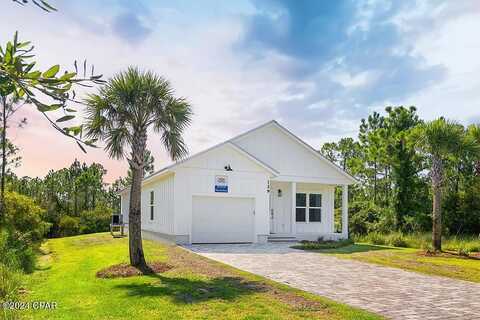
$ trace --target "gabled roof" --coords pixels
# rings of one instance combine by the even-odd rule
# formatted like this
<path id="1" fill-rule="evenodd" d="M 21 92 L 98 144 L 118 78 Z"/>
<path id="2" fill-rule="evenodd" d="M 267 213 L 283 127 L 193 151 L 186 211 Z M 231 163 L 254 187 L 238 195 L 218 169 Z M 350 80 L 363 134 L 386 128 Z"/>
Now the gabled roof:
<path id="1" fill-rule="evenodd" d="M 253 132 L 265 127 L 272 125 L 276 126 L 278 128 L 288 136 L 310 152 L 316 157 L 323 161 L 340 173 L 353 183 L 359 182 L 352 176 L 346 172 L 341 168 L 323 156 L 320 152 L 315 149 L 274 120 L 270 121 L 265 123 L 225 141 L 195 154 L 189 157 L 187 157 L 161 169 L 146 177 L 141 181 L 144 183 L 156 178 L 167 175 L 172 172 L 173 168 L 190 160 L 222 146 L 226 145 L 230 146 L 263 168 L 274 176 L 279 175 L 280 172 L 254 156 L 236 144 L 234 141 Z M 124 191 L 124 188 L 120 193 Z"/>
<path id="2" fill-rule="evenodd" d="M 276 120 L 273 120 L 264 125 L 272 124 L 279 128 L 283 132 L 288 136 L 297 142 L 310 152 L 315 156 L 326 163 L 330 166 L 348 179 L 353 183 L 357 183 L 358 181 L 357 179 L 345 171 L 339 166 L 325 157 L 322 153 L 311 146 L 283 126 L 279 124 Z"/>
<path id="3" fill-rule="evenodd" d="M 239 146 L 233 143 L 232 140 L 236 138 L 236 137 L 233 138 L 213 146 L 209 148 L 195 154 L 191 156 L 180 160 L 168 166 L 161 169 L 146 177 L 142 181 L 142 183 L 147 182 L 152 179 L 158 177 L 163 176 L 171 172 L 172 169 L 177 166 L 195 158 L 213 150 L 223 146 L 227 145 L 231 147 L 261 167 L 274 176 L 278 175 L 279 173 L 278 171 L 254 156 Z"/>

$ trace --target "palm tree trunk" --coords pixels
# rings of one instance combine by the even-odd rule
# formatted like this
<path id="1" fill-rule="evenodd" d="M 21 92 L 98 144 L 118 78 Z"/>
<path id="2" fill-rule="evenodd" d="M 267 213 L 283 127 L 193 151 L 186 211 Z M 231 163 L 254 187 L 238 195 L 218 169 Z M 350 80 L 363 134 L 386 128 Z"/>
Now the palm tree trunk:
<path id="1" fill-rule="evenodd" d="M 136 267 L 145 272 L 148 268 L 145 260 L 142 242 L 141 229 L 141 184 L 143 176 L 143 155 L 146 144 L 146 133 L 140 135 L 136 140 L 134 137 L 134 142 L 132 145 L 132 158 L 130 161 L 130 168 L 132 172 L 132 178 L 130 195 L 129 218 L 129 245 L 130 261 L 131 265 Z"/>
<path id="2" fill-rule="evenodd" d="M 443 165 L 442 160 L 435 156 L 434 156 L 432 160 L 432 169 L 431 176 L 432 186 L 433 200 L 432 223 L 432 243 L 434 251 L 441 251 L 442 224 L 441 213 L 441 188 L 443 177 Z"/>

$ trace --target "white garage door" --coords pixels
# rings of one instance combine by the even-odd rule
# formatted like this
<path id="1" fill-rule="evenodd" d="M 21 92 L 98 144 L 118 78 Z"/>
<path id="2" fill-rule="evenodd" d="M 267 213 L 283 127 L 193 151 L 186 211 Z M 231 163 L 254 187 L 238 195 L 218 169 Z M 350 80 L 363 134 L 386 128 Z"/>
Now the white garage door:
<path id="1" fill-rule="evenodd" d="M 225 243 L 252 242 L 254 229 L 253 222 L 253 218 L 254 202 L 253 198 L 214 197 L 193 196 L 192 225 L 192 243 Z"/>

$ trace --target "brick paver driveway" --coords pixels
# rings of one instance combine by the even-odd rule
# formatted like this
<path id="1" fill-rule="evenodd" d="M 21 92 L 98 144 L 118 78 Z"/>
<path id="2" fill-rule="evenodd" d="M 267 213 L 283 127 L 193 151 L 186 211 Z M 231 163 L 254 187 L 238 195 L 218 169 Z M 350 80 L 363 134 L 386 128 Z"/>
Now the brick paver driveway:
<path id="1" fill-rule="evenodd" d="M 338 258 L 324 254 L 302 251 L 289 248 L 291 244 L 281 243 L 270 243 L 266 244 L 246 244 L 192 245 L 187 248 L 201 255 L 300 289 L 330 298 L 334 300 L 365 309 L 392 319 L 480 319 L 480 284 L 440 277 L 432 276 Z"/>

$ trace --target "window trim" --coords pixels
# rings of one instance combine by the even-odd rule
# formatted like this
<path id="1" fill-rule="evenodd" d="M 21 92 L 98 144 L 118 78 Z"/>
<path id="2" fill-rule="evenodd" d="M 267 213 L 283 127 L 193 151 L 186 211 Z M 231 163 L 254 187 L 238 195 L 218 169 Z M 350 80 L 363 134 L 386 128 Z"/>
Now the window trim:
<path id="1" fill-rule="evenodd" d="M 296 213 L 295 215 L 295 222 L 303 223 L 307 223 L 308 219 L 307 217 L 308 215 L 308 194 L 305 192 L 296 192 L 295 197 L 295 213 L 296 211 L 296 209 L 305 209 L 305 221 L 297 221 Z M 305 194 L 305 206 L 297 206 L 297 194 Z"/>
<path id="2" fill-rule="evenodd" d="M 150 217 L 150 221 L 152 221 L 154 220 L 155 202 L 155 194 L 154 190 L 150 190 L 149 195 L 150 196 L 149 201 Z"/>
<path id="3" fill-rule="evenodd" d="M 295 209 L 300 208 L 305 209 L 305 221 L 297 221 L 295 216 L 295 222 L 298 223 L 322 223 L 323 203 L 323 199 L 324 197 L 322 192 L 315 191 L 311 192 L 303 191 L 297 191 L 295 194 Z M 321 196 L 320 207 L 310 207 L 310 194 L 317 194 Z M 320 221 L 310 221 L 310 208 L 315 209 L 320 209 Z M 297 194 L 305 194 L 306 196 L 306 201 L 305 206 L 297 206 L 296 199 Z"/>
<path id="4" fill-rule="evenodd" d="M 308 194 L 308 221 L 310 222 L 310 209 L 320 209 L 320 220 L 318 221 L 311 221 L 313 223 L 321 223 L 322 221 L 322 217 L 323 197 L 322 193 L 314 192 Z M 315 207 L 310 206 L 310 196 L 311 194 L 316 195 L 320 195 L 320 206 L 318 207 L 313 206 Z"/>

